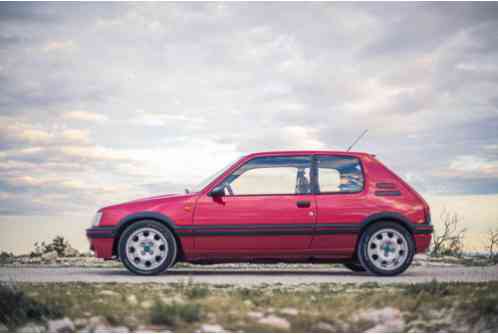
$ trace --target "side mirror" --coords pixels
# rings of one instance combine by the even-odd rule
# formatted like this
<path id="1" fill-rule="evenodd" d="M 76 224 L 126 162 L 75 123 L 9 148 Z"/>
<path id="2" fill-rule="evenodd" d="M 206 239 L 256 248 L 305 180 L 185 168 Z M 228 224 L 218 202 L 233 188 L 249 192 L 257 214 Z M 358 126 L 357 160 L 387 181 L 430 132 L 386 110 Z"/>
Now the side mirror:
<path id="1" fill-rule="evenodd" d="M 212 189 L 208 194 L 208 196 L 215 198 L 217 197 L 221 197 L 225 196 L 225 193 L 224 186 L 220 185 Z"/>

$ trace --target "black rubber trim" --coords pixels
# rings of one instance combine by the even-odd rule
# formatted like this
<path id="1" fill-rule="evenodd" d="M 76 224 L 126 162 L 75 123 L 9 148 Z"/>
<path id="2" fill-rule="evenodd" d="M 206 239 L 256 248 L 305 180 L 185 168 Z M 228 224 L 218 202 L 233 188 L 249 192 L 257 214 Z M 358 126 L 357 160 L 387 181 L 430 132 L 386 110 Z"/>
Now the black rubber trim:
<path id="1" fill-rule="evenodd" d="M 401 222 L 403 226 L 407 227 L 411 233 L 418 234 L 430 234 L 434 231 L 432 225 L 422 224 L 414 224 L 405 217 L 400 214 L 392 212 L 384 212 L 372 215 L 360 223 L 322 223 L 316 224 L 312 223 L 304 224 L 257 224 L 205 225 L 201 226 L 189 225 L 175 225 L 172 220 L 162 214 L 150 212 L 129 215 L 113 227 L 108 226 L 94 227 L 86 230 L 87 236 L 92 239 L 99 238 L 113 238 L 117 236 L 120 230 L 128 223 L 132 221 L 144 219 L 154 219 L 159 220 L 169 225 L 178 235 L 183 237 L 190 236 L 248 236 L 295 235 L 322 235 L 345 234 L 359 234 L 370 223 L 380 220 L 396 220 Z"/>
<path id="2" fill-rule="evenodd" d="M 375 184 L 375 187 L 378 189 L 396 189 L 396 185 L 394 183 L 390 182 L 379 182 Z"/>
<path id="3" fill-rule="evenodd" d="M 411 232 L 415 232 L 415 227 L 417 224 L 412 223 L 408 218 L 403 215 L 396 212 L 391 212 L 385 211 L 387 212 L 380 212 L 369 216 L 360 223 L 362 231 L 370 224 L 380 220 L 393 220 L 398 221 Z"/>
<path id="4" fill-rule="evenodd" d="M 374 195 L 375 194 L 377 196 L 401 196 L 401 192 L 396 190 L 394 191 L 375 191 Z"/>
<path id="5" fill-rule="evenodd" d="M 433 226 L 429 226 L 423 225 L 424 226 L 416 225 L 415 228 L 415 234 L 432 234 L 434 229 L 433 230 Z"/>
<path id="6" fill-rule="evenodd" d="M 92 239 L 103 238 L 114 238 L 116 230 L 116 229 L 117 228 L 113 227 L 101 226 L 103 227 L 95 227 L 87 229 L 86 232 L 87 237 Z"/>

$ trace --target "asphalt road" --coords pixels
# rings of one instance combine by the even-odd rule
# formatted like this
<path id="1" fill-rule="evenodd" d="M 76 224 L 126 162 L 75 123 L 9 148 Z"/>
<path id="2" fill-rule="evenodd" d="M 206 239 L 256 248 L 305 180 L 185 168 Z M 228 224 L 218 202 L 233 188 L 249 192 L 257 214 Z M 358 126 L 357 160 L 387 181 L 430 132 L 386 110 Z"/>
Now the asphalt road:
<path id="1" fill-rule="evenodd" d="M 29 282 L 94 282 L 153 283 L 168 283 L 192 281 L 198 283 L 242 285 L 246 286 L 264 284 L 273 284 L 280 283 L 286 285 L 317 283 L 364 283 L 369 282 L 386 283 L 415 283 L 428 282 L 434 280 L 448 282 L 458 281 L 471 282 L 498 281 L 498 266 L 488 267 L 442 267 L 428 266 L 426 267 L 412 267 L 403 274 L 396 277 L 376 277 L 361 273 L 354 273 L 346 269 L 337 268 L 297 269 L 288 270 L 279 268 L 249 269 L 197 269 L 173 269 L 159 276 L 147 277 L 133 275 L 124 269 L 114 268 L 92 268 L 74 267 L 68 268 L 46 267 L 24 267 L 20 268 L 8 267 L 0 267 L 0 281 Z"/>

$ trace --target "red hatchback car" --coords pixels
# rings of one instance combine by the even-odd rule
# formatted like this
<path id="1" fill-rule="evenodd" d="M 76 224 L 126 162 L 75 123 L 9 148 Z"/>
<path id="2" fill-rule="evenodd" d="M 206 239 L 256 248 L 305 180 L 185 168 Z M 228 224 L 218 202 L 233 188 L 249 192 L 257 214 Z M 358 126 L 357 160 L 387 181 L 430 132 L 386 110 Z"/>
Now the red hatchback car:
<path id="1" fill-rule="evenodd" d="M 86 233 L 96 257 L 107 259 L 118 258 L 132 272 L 143 275 L 159 274 L 179 261 L 208 264 L 223 262 L 315 262 L 342 263 L 353 271 L 365 271 L 379 275 L 398 275 L 407 269 L 415 253 L 427 251 L 433 229 L 428 205 L 418 193 L 370 154 L 362 153 L 327 151 L 286 151 L 257 153 L 245 156 L 206 180 L 189 193 L 154 197 L 106 207 L 98 211 L 92 226 Z"/>

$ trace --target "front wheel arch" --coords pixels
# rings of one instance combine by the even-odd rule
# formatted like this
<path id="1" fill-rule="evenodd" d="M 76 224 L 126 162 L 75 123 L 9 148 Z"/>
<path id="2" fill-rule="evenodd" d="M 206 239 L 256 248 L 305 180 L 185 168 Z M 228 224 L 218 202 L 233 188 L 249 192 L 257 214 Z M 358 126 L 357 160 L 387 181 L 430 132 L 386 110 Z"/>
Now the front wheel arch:
<path id="1" fill-rule="evenodd" d="M 112 254 L 119 259 L 120 257 L 118 247 L 121 236 L 128 226 L 137 222 L 145 220 L 150 220 L 155 221 L 162 224 L 167 228 L 168 228 L 174 237 L 177 245 L 178 250 L 177 259 L 183 258 L 183 248 L 178 235 L 175 230 L 175 225 L 172 220 L 168 217 L 157 213 L 152 212 L 147 214 L 136 214 L 128 216 L 122 219 L 117 225 L 116 231 L 114 235 L 113 242 L 113 249 Z"/>

